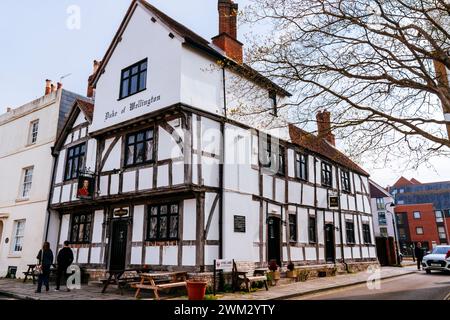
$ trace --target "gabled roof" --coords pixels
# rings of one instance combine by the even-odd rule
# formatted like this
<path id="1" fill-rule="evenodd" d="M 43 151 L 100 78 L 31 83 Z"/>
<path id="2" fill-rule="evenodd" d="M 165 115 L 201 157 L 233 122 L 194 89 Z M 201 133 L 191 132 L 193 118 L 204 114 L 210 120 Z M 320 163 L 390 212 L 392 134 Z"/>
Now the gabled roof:
<path id="1" fill-rule="evenodd" d="M 371 179 L 369 179 L 369 184 L 370 194 L 371 198 L 380 198 L 391 197 L 392 199 L 392 196 L 386 189 L 382 187 Z"/>
<path id="2" fill-rule="evenodd" d="M 397 187 L 396 188 L 410 185 L 414 185 L 414 183 L 413 183 L 404 177 L 402 175 L 393 186 L 393 187 Z"/>
<path id="3" fill-rule="evenodd" d="M 94 108 L 94 104 L 81 100 L 77 99 L 76 104 L 83 112 L 85 116 L 90 123 L 92 123 Z"/>
<path id="4" fill-rule="evenodd" d="M 351 170 L 359 173 L 365 176 L 369 176 L 369 174 L 347 156 L 338 150 L 324 139 L 320 138 L 313 134 L 299 128 L 292 124 L 289 124 L 289 132 L 292 142 L 300 146 L 301 147 L 321 155 L 338 164 Z"/>
<path id="5" fill-rule="evenodd" d="M 211 46 L 209 41 L 200 36 L 185 26 L 176 21 L 155 7 L 144 0 L 133 0 L 128 10 L 101 63 L 97 71 L 90 80 L 90 85 L 95 87 L 97 82 L 104 70 L 120 38 L 137 6 L 139 4 L 150 11 L 165 24 L 185 40 L 185 43 L 219 59 L 225 61 L 227 66 L 242 76 L 250 79 L 270 89 L 275 91 L 281 95 L 291 97 L 290 93 L 273 82 L 246 64 L 240 64 L 226 56 L 215 47 Z"/>
<path id="6" fill-rule="evenodd" d="M 66 136 L 70 131 L 78 116 L 82 111 L 83 113 L 89 123 L 92 123 L 93 112 L 94 110 L 94 105 L 90 102 L 81 99 L 77 99 L 73 104 L 68 116 L 60 133 L 57 137 L 54 148 L 59 151 L 65 141 Z"/>

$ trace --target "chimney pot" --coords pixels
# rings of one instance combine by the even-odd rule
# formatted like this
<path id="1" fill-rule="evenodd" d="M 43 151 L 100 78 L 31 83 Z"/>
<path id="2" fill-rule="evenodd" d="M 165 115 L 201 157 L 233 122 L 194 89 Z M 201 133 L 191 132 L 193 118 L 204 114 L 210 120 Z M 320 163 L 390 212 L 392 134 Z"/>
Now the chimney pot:
<path id="1" fill-rule="evenodd" d="M 64 85 L 60 82 L 57 82 L 57 90 L 61 89 L 63 86 Z"/>
<path id="2" fill-rule="evenodd" d="M 95 60 L 93 62 L 93 72 L 91 76 L 88 79 L 87 97 L 92 98 L 94 97 L 95 91 L 94 87 L 93 86 L 92 87 L 90 83 L 93 78 L 98 70 L 101 63 L 101 61 Z"/>
<path id="3" fill-rule="evenodd" d="M 11 112 L 12 110 L 12 108 L 8 107 L 7 108 L 7 112 Z"/>
<path id="4" fill-rule="evenodd" d="M 56 90 L 56 88 L 54 84 L 52 82 L 51 87 L 51 92 L 57 91 Z"/>
<path id="5" fill-rule="evenodd" d="M 50 94 L 52 90 L 51 85 L 51 80 L 47 79 L 46 78 L 45 94 L 46 95 Z"/>

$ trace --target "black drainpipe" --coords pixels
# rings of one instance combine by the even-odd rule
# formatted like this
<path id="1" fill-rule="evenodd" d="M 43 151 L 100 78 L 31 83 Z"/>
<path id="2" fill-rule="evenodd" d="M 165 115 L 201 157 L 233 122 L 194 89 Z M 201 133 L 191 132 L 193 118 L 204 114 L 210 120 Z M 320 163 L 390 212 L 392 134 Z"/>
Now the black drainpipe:
<path id="1" fill-rule="evenodd" d="M 340 235 L 340 239 L 342 263 L 343 263 L 347 272 L 349 272 L 348 266 L 346 262 L 345 261 L 344 249 L 343 236 L 342 215 L 341 202 L 341 194 L 339 182 L 340 182 L 339 177 L 338 171 L 338 167 L 336 167 L 336 184 L 338 191 L 338 211 L 339 215 Z"/>
<path id="2" fill-rule="evenodd" d="M 48 241 L 49 225 L 50 227 L 51 214 L 50 210 L 51 200 L 53 196 L 53 189 L 55 178 L 55 171 L 57 159 L 57 155 L 54 154 L 54 147 L 51 148 L 51 153 L 53 158 L 52 171 L 52 177 L 50 185 L 49 195 L 47 203 L 47 218 L 45 234 L 45 241 Z"/>
<path id="3" fill-rule="evenodd" d="M 223 99 L 224 117 L 226 118 L 221 121 L 221 160 L 219 166 L 219 181 L 221 196 L 220 195 L 219 218 L 219 259 L 223 259 L 224 254 L 223 253 L 223 215 L 225 202 L 224 201 L 224 182 L 225 148 L 225 120 L 227 117 L 227 110 L 226 91 L 225 62 L 223 62 L 222 70 L 223 84 Z"/>

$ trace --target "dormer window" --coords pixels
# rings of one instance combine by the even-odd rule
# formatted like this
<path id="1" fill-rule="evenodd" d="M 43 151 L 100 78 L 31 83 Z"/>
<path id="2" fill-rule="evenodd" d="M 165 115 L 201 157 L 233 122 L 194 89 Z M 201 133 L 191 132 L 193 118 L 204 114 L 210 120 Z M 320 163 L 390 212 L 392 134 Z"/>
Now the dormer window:
<path id="1" fill-rule="evenodd" d="M 142 91 L 146 89 L 147 73 L 147 59 L 145 59 L 133 65 L 122 70 L 121 76 L 120 99 L 123 99 L 130 96 Z"/>
<path id="2" fill-rule="evenodd" d="M 272 112 L 270 113 L 274 116 L 278 116 L 277 103 L 277 99 L 276 92 L 273 91 L 269 91 L 269 96 L 271 108 Z"/>

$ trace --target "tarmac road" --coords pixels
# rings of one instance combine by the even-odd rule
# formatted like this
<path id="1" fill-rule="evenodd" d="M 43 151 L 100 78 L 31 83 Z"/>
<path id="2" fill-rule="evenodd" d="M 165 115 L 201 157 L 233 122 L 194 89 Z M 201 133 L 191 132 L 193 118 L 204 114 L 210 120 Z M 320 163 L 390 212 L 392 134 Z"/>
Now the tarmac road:
<path id="1" fill-rule="evenodd" d="M 437 300 L 450 299 L 450 274 L 443 273 L 434 271 L 429 275 L 422 271 L 411 274 L 391 279 L 381 280 L 379 289 L 368 289 L 367 285 L 363 284 L 339 289 L 332 290 L 310 295 L 300 296 L 291 300 Z"/>

